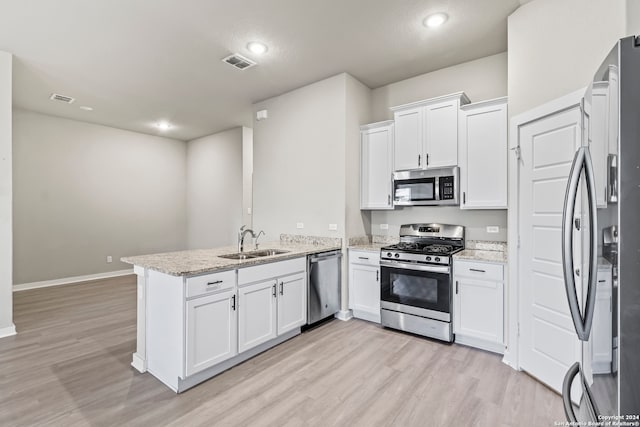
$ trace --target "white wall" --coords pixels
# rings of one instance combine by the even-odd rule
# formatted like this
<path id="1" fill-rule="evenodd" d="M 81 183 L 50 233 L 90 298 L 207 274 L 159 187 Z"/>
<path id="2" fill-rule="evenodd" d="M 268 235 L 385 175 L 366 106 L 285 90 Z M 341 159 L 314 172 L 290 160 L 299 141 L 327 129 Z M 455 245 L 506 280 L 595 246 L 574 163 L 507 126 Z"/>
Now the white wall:
<path id="1" fill-rule="evenodd" d="M 253 206 L 253 128 L 242 127 L 242 160 L 243 182 L 242 223 L 251 229 L 253 224 L 253 217 L 249 210 L 252 210 Z"/>
<path id="2" fill-rule="evenodd" d="M 345 156 L 346 178 L 345 208 L 346 238 L 370 234 L 370 228 L 371 216 L 370 211 L 360 211 L 360 204 L 360 125 L 371 122 L 371 90 L 356 79 L 349 75 L 345 75 L 346 90 L 345 145 Z"/>
<path id="3" fill-rule="evenodd" d="M 242 220 L 243 188 L 243 136 L 244 128 L 240 127 L 190 141 L 187 145 L 187 181 L 188 247 L 192 249 L 233 245 L 237 241 L 236 236 Z"/>
<path id="4" fill-rule="evenodd" d="M 626 11 L 626 35 L 633 35 L 640 36 L 640 0 L 627 0 L 626 5 L 627 10 Z"/>
<path id="5" fill-rule="evenodd" d="M 343 237 L 345 223 L 345 75 L 341 74 L 264 101 L 254 105 L 254 111 L 268 109 L 268 119 L 254 122 L 253 225 L 255 230 L 263 229 L 267 233 L 266 240 L 277 240 L 280 233 L 300 234 L 318 236 Z M 338 225 L 338 231 L 328 231 L 329 223 Z M 304 229 L 296 229 L 296 223 L 304 223 Z"/>
<path id="6" fill-rule="evenodd" d="M 509 115 L 512 117 L 544 103 L 579 89 L 587 85 L 601 62 L 611 49 L 618 38 L 624 36 L 626 21 L 624 0 L 537 0 L 526 4 L 515 11 L 508 19 L 508 77 Z"/>
<path id="7" fill-rule="evenodd" d="M 388 107 L 460 91 L 464 91 L 473 102 L 500 97 L 507 95 L 507 53 L 501 53 L 418 76 L 372 90 L 373 110 L 373 122 L 394 118 Z M 406 208 L 397 208 L 392 211 L 371 211 L 371 234 L 398 236 L 400 225 L 407 223 L 434 222 L 462 225 L 466 227 L 467 239 L 507 241 L 507 210 L 479 210 L 475 211 L 461 210 L 457 207 L 410 207 Z M 486 234 L 486 226 L 500 226 L 500 232 L 496 234 Z M 381 229 L 380 224 L 388 224 L 388 230 Z"/>
<path id="8" fill-rule="evenodd" d="M 131 267 L 119 261 L 120 257 L 125 256 L 184 249 L 186 245 L 186 146 L 184 142 L 44 115 L 16 109 L 14 113 L 14 283 L 18 284 L 126 269 Z M 113 256 L 113 263 L 106 264 L 106 255 Z"/>
<path id="9" fill-rule="evenodd" d="M 415 101 L 462 91 L 474 102 L 495 98 L 507 95 L 507 52 L 497 54 L 424 74 L 377 88 L 372 91 L 372 99 L 373 109 L 372 122 L 393 119 L 393 115 L 389 108 L 395 106 Z"/>
<path id="10" fill-rule="evenodd" d="M 14 333 L 13 319 L 12 292 L 12 190 L 12 60 L 12 54 L 0 51 L 0 337 Z"/>

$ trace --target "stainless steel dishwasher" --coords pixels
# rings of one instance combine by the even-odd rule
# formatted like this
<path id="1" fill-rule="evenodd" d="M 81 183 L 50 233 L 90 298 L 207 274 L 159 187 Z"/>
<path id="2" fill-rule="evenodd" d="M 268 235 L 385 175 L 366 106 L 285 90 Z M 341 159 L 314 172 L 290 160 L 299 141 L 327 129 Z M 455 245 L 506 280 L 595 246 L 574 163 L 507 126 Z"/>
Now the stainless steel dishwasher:
<path id="1" fill-rule="evenodd" d="M 341 265 L 342 252 L 339 250 L 332 251 L 309 255 L 307 259 L 308 265 L 307 267 L 308 275 L 307 287 L 308 285 L 307 324 L 311 324 L 333 315 L 340 310 L 341 288 L 341 274 L 342 270 Z"/>

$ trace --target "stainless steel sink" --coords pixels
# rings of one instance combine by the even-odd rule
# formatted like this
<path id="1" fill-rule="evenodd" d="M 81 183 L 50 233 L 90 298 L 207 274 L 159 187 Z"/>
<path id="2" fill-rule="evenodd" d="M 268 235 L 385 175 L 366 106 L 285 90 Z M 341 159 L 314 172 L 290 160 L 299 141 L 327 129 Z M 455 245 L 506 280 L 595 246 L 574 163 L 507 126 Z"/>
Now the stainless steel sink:
<path id="1" fill-rule="evenodd" d="M 249 254 L 256 257 L 272 256 L 275 255 L 282 254 L 290 252 L 291 251 L 286 250 L 274 249 L 262 249 L 264 250 L 251 251 Z"/>
<path id="2" fill-rule="evenodd" d="M 291 252 L 287 250 L 273 249 L 264 249 L 260 250 L 243 253 L 236 253 L 221 255 L 219 257 L 228 259 L 239 260 L 244 260 L 256 258 L 276 255 Z"/>
<path id="3" fill-rule="evenodd" d="M 246 253 L 235 253 L 231 254 L 219 255 L 219 257 L 228 259 L 239 260 L 243 260 L 255 258 L 258 256 L 248 254 Z"/>

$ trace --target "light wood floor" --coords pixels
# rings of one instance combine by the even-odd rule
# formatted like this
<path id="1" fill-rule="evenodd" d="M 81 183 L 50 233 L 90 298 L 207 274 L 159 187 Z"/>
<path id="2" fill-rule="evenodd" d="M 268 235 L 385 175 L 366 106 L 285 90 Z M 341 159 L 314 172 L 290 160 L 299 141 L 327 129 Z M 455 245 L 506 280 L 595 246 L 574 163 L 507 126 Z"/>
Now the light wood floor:
<path id="1" fill-rule="evenodd" d="M 335 320 L 284 343 L 180 395 L 176 395 L 149 374 L 139 374 L 130 367 L 131 355 L 135 348 L 135 277 L 122 278 L 14 293 L 16 336 L 0 339 L 0 426 L 58 425 L 63 426 L 173 426 L 252 425 L 297 426 L 552 426 L 554 421 L 564 420 L 560 397 L 524 373 L 517 372 L 502 363 L 499 356 L 458 345 L 449 345 L 390 330 L 359 320 L 344 322 Z"/>

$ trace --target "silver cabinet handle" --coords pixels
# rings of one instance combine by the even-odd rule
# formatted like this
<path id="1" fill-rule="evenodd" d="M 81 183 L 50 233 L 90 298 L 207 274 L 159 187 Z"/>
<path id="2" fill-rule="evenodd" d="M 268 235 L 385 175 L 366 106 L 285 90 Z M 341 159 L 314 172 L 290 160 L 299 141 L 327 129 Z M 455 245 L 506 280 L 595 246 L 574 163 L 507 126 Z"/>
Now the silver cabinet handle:
<path id="1" fill-rule="evenodd" d="M 284 294 L 283 289 L 284 282 L 281 281 L 280 284 L 280 295 L 283 295 Z"/>
<path id="2" fill-rule="evenodd" d="M 472 268 L 468 269 L 471 271 L 485 273 L 486 271 L 481 269 L 477 269 Z"/>
<path id="3" fill-rule="evenodd" d="M 272 295 L 275 299 L 277 297 L 276 284 L 274 283 L 272 287 Z"/>
<path id="4" fill-rule="evenodd" d="M 463 204 L 466 204 L 466 192 L 463 192 Z"/>
<path id="5" fill-rule="evenodd" d="M 421 166 L 421 156 L 419 153 L 418 158 L 418 166 Z"/>
<path id="6" fill-rule="evenodd" d="M 232 297 L 232 310 L 235 311 L 236 309 L 236 297 L 235 293 Z"/>
<path id="7" fill-rule="evenodd" d="M 574 379 L 579 372 L 579 362 L 576 362 L 570 367 L 565 376 L 563 381 L 562 392 L 562 396 L 565 415 L 568 421 L 575 423 L 577 420 L 573 408 L 571 400 L 571 385 Z"/>
<path id="8" fill-rule="evenodd" d="M 380 281 L 379 280 L 379 270 L 376 270 L 376 282 Z"/>
<path id="9" fill-rule="evenodd" d="M 595 282 L 597 275 L 597 248 L 594 240 L 597 233 L 595 187 L 595 182 L 590 154 L 587 147 L 580 147 L 574 157 L 566 189 L 562 225 L 562 258 L 566 292 L 573 322 L 579 339 L 586 342 L 589 338 L 595 305 Z M 581 170 L 585 171 L 588 192 L 589 212 L 589 268 L 588 285 L 584 316 L 580 312 L 574 276 L 573 247 L 573 233 L 575 205 L 580 181 Z M 578 273 L 579 269 L 574 269 Z"/>
<path id="10" fill-rule="evenodd" d="M 223 283 L 223 280 L 216 280 L 218 281 L 208 282 L 207 281 L 207 286 L 212 286 L 217 285 Z"/>
<path id="11" fill-rule="evenodd" d="M 389 193 L 388 198 L 388 205 L 391 205 L 391 196 Z"/>
<path id="12" fill-rule="evenodd" d="M 429 164 L 429 154 L 426 154 L 426 166 L 430 165 Z"/>
<path id="13" fill-rule="evenodd" d="M 368 257 L 364 257 L 360 256 L 357 258 L 364 260 L 369 260 L 369 258 Z"/>

